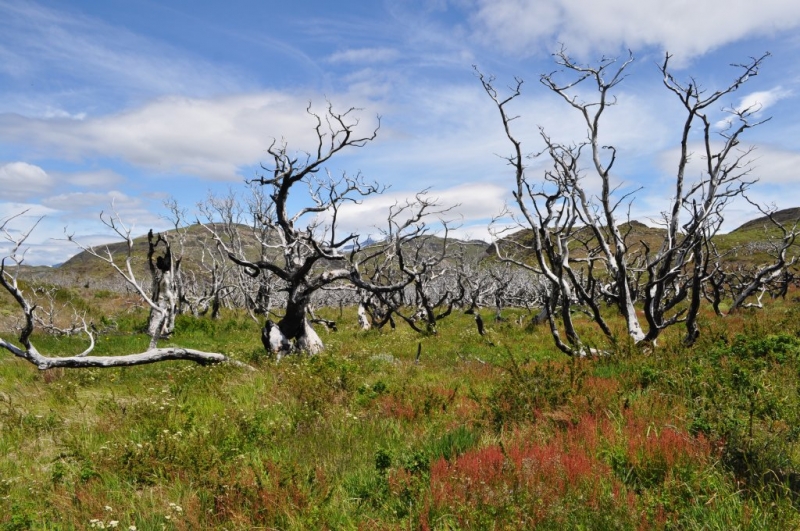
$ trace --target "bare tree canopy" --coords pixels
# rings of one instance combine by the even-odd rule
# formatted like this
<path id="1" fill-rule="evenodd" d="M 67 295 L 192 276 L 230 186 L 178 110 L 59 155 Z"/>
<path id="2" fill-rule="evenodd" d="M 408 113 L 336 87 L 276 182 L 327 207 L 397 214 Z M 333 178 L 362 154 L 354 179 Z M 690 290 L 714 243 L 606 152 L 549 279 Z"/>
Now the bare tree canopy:
<path id="1" fill-rule="evenodd" d="M 248 182 L 252 192 L 250 207 L 255 232 L 260 235 L 261 255 L 257 260 L 247 259 L 240 250 L 229 248 L 220 236 L 216 240 L 227 249 L 229 258 L 254 279 L 268 275 L 274 276 L 280 282 L 285 293 L 285 310 L 276 326 L 286 339 L 294 341 L 296 348 L 312 353 L 322 351 L 323 343 L 310 324 L 308 317 L 313 295 L 324 288 L 338 284 L 350 284 L 373 293 L 390 293 L 401 289 L 412 282 L 414 273 L 406 271 L 399 279 L 389 283 L 375 284 L 362 275 L 362 265 L 378 261 L 389 252 L 396 253 L 405 241 L 422 232 L 421 220 L 432 203 L 422 201 L 407 209 L 416 211 L 402 224 L 393 221 L 394 217 L 406 213 L 406 209 L 399 209 L 389 214 L 390 224 L 395 223 L 385 240 L 362 251 L 357 233 L 340 233 L 339 212 L 346 204 L 357 204 L 364 198 L 382 193 L 385 187 L 367 182 L 361 174 L 333 176 L 326 167 L 331 158 L 344 150 L 363 147 L 376 138 L 381 122 L 367 133 L 359 133 L 359 120 L 355 115 L 357 109 L 351 108 L 340 114 L 329 102 L 324 115 L 314 113 L 310 107 L 306 110 L 315 122 L 316 148 L 311 152 L 297 154 L 290 151 L 287 142 L 274 142 L 267 150 L 272 159 L 270 166 L 262 166 L 266 174 Z M 289 197 L 299 189 L 306 193 L 307 205 L 290 213 Z"/>
<path id="2" fill-rule="evenodd" d="M 680 146 L 672 196 L 664 212 L 665 239 L 659 248 L 651 248 L 644 242 L 636 242 L 643 251 L 631 247 L 629 208 L 636 191 L 626 191 L 612 172 L 617 160 L 617 148 L 601 141 L 605 110 L 618 103 L 612 91 L 625 80 L 633 53 L 622 59 L 606 58 L 588 66 L 575 62 L 563 48 L 553 56 L 559 70 L 539 76 L 541 84 L 581 116 L 587 138 L 577 143 L 554 140 L 541 126 L 538 131 L 546 149 L 532 155 L 527 154 L 511 124 L 519 117 L 510 113 L 511 104 L 522 94 L 523 79 L 517 78 L 506 96 L 498 92 L 493 78 L 477 72 L 484 89 L 497 108 L 513 153 L 505 158 L 515 173 L 514 197 L 519 214 L 509 213 L 521 227 L 530 229 L 531 241 L 505 237 L 504 246 L 495 245 L 499 258 L 540 275 L 547 281 L 547 314 L 553 338 L 560 349 L 570 355 L 585 355 L 589 352 L 574 324 L 573 313 L 586 313 L 611 341 L 617 340 L 601 308 L 602 300 L 611 303 L 625 322 L 627 334 L 634 343 L 652 343 L 663 330 L 677 323 L 685 323 L 687 344 L 693 342 L 699 332 L 697 319 L 706 288 L 715 273 L 712 239 L 723 225 L 725 208 L 735 197 L 744 197 L 756 179 L 750 177 L 753 148 L 741 148 L 744 132 L 769 120 L 757 118 L 758 108 L 728 108 L 728 125 L 716 134 L 705 110 L 717 104 L 757 75 L 769 53 L 737 65 L 732 82 L 715 91 L 706 90 L 695 78 L 681 83 L 671 71 L 669 53 L 659 68 L 665 88 L 678 98 L 685 117 L 678 138 Z M 741 290 L 736 299 L 753 295 L 763 279 L 781 274 L 791 262 L 784 254 L 794 240 L 795 230 L 779 226 L 784 232 L 782 251 L 776 252 L 776 261 L 752 275 L 753 288 Z M 704 166 L 699 176 L 690 179 L 685 172 L 691 156 L 690 140 L 699 136 Z M 527 157 L 546 158 L 550 165 L 538 178 L 529 174 L 526 164 Z M 642 306 L 644 322 L 640 321 L 637 304 Z M 518 257 L 532 254 L 534 263 Z M 509 253 L 511 247 L 523 252 Z"/>

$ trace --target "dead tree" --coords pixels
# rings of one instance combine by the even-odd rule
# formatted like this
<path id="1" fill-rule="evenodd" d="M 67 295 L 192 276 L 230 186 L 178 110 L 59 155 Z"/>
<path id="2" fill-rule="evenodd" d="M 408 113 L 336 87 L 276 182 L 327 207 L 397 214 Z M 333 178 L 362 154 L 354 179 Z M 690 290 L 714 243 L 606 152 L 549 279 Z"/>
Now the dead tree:
<path id="1" fill-rule="evenodd" d="M 724 266 L 718 254 L 714 263 L 714 270 L 710 280 L 713 304 L 717 315 L 722 314 L 719 308 L 721 300 L 727 296 L 732 301 L 726 313 L 728 315 L 746 307 L 762 308 L 762 297 L 768 293 L 774 298 L 785 296 L 793 276 L 789 269 L 797 263 L 798 257 L 789 253 L 797 238 L 798 226 L 797 221 L 789 228 L 774 216 L 774 210 L 768 210 L 750 201 L 765 216 L 771 229 L 779 234 L 776 235 L 767 232 L 766 251 L 772 261 L 756 266 L 747 268 L 740 266 L 733 270 Z M 747 302 L 753 297 L 757 298 L 755 303 Z"/>
<path id="2" fill-rule="evenodd" d="M 733 197 L 741 196 L 754 181 L 748 179 L 751 149 L 737 150 L 743 132 L 766 121 L 752 121 L 757 108 L 731 109 L 729 127 L 721 132 L 721 145 L 716 144 L 706 109 L 734 91 L 757 74 L 767 54 L 737 67 L 741 70 L 728 86 L 708 94 L 694 79 L 683 85 L 670 73 L 668 53 L 660 69 L 666 88 L 679 97 L 686 115 L 680 137 L 681 146 L 673 196 L 665 217 L 666 238 L 659 249 L 651 249 L 643 241 L 644 253 L 640 255 L 633 251 L 622 222 L 631 220 L 620 216 L 620 207 L 630 202 L 636 191 L 625 190 L 622 183 L 614 182 L 611 174 L 618 154 L 615 147 L 600 142 L 601 120 L 606 109 L 617 103 L 611 92 L 624 78 L 633 58 L 631 54 L 622 62 L 604 57 L 596 65 L 581 65 L 572 60 L 563 48 L 553 56 L 561 70 L 540 76 L 541 83 L 580 115 L 587 130 L 587 139 L 575 144 L 554 141 L 542 127 L 538 132 L 546 148 L 533 157 L 548 157 L 550 164 L 539 181 L 528 177 L 521 143 L 512 131 L 511 122 L 517 118 L 508 112 L 509 105 L 521 94 L 522 80 L 517 79 L 508 96 L 499 96 L 492 78 L 479 74 L 483 87 L 498 108 L 506 135 L 514 148 L 507 160 L 515 172 L 516 186 L 514 194 L 522 225 L 531 232 L 507 237 L 496 248 L 500 258 L 541 274 L 548 282 L 548 318 L 556 345 L 568 355 L 584 355 L 587 351 L 576 330 L 571 316 L 575 312 L 586 312 L 609 339 L 616 340 L 605 319 L 599 302 L 610 301 L 625 321 L 627 334 L 635 343 L 655 341 L 663 329 L 685 320 L 687 344 L 697 339 L 697 318 L 704 287 L 709 277 L 707 242 L 716 234 L 723 220 L 723 210 Z M 699 128 L 705 168 L 699 178 L 690 182 L 684 174 L 691 155 L 689 138 Z M 642 326 L 635 307 L 639 294 L 643 295 L 646 326 Z M 584 99 L 582 86 L 589 83 L 594 98 Z M 589 193 L 590 182 L 599 193 Z M 558 328 L 562 327 L 567 341 L 562 339 Z"/>
<path id="3" fill-rule="evenodd" d="M 273 143 L 267 150 L 272 159 L 271 165 L 261 167 L 267 173 L 248 182 L 267 191 L 263 201 L 258 201 L 251 210 L 254 226 L 266 235 L 260 243 L 263 252 L 258 260 L 251 260 L 234 249 L 228 249 L 228 257 L 254 279 L 264 274 L 272 274 L 282 282 L 286 297 L 284 313 L 277 326 L 286 338 L 294 341 L 297 348 L 315 354 L 323 349 L 323 343 L 309 323 L 307 315 L 312 296 L 319 290 L 337 282 L 350 282 L 374 290 L 390 291 L 398 288 L 394 286 L 368 286 L 361 278 L 357 253 L 359 237 L 355 234 L 340 235 L 338 224 L 339 211 L 346 203 L 358 203 L 362 198 L 381 193 L 384 189 L 375 183 L 367 183 L 360 173 L 352 177 L 346 174 L 336 178 L 327 171 L 326 165 L 336 154 L 348 149 L 362 147 L 376 138 L 379 126 L 364 135 L 358 131 L 359 120 L 354 117 L 355 108 L 339 114 L 329 102 L 325 115 L 314 114 L 308 107 L 307 112 L 315 121 L 316 145 L 312 152 L 292 154 L 285 141 Z M 289 196 L 300 187 L 308 190 L 308 205 L 290 214 Z"/>
<path id="4" fill-rule="evenodd" d="M 179 306 L 179 283 L 181 258 L 175 259 L 172 253 L 171 246 L 166 236 L 160 233 L 156 235 L 150 230 L 147 237 L 148 241 L 147 261 L 151 279 L 151 300 L 154 304 L 150 308 L 147 331 L 151 338 L 151 349 L 157 340 L 169 338 L 174 331 L 175 319 Z M 156 256 L 158 246 L 163 243 L 165 249 L 163 255 Z M 128 230 L 126 236 L 129 243 L 129 253 L 132 248 L 132 241 Z M 96 254 L 92 248 L 88 251 L 103 260 L 104 258 Z"/>
<path id="5" fill-rule="evenodd" d="M 207 235 L 198 222 L 191 225 L 186 210 L 180 207 L 175 199 L 169 199 L 164 203 L 170 213 L 169 218 L 174 228 L 170 232 L 170 252 L 177 257 L 176 264 L 185 267 L 175 267 L 174 280 L 176 300 L 176 313 L 180 314 L 187 310 L 195 316 L 210 314 L 211 319 L 217 319 L 224 304 L 232 307 L 228 300 L 235 289 L 230 282 L 232 264 L 220 250 L 215 241 Z M 191 253 L 188 262 L 183 262 L 183 257 L 187 256 L 187 252 Z"/>
<path id="6" fill-rule="evenodd" d="M 569 356 L 582 356 L 588 353 L 575 327 L 572 315 L 573 305 L 579 301 L 581 286 L 576 286 L 574 280 L 578 277 L 573 268 L 574 262 L 569 255 L 579 219 L 578 204 L 575 188 L 578 184 L 577 172 L 580 149 L 562 149 L 553 144 L 547 152 L 553 160 L 552 168 L 545 171 L 541 183 L 530 182 L 525 167 L 526 154 L 522 151 L 522 144 L 511 130 L 511 122 L 518 117 L 509 114 L 508 107 L 521 93 L 522 80 L 518 78 L 508 97 L 500 96 L 494 86 L 494 79 L 478 73 L 484 89 L 499 110 L 505 133 L 513 147 L 513 153 L 505 159 L 514 170 L 516 183 L 514 197 L 522 217 L 518 220 L 519 226 L 530 227 L 530 232 L 520 233 L 504 238 L 494 245 L 498 258 L 546 278 L 549 295 L 547 316 L 551 333 L 557 347 Z M 610 337 L 611 332 L 601 317 L 599 324 Z M 507 235 L 507 231 L 495 232 L 496 237 Z M 560 326 L 567 340 L 562 337 Z M 547 141 L 546 135 L 541 131 L 543 138 Z"/>
<path id="7" fill-rule="evenodd" d="M 273 307 L 282 305 L 281 281 L 267 270 L 254 277 L 249 274 L 247 269 L 236 265 L 227 257 L 230 253 L 254 262 L 267 259 L 270 229 L 256 222 L 255 212 L 260 212 L 266 200 L 258 187 L 250 187 L 251 194 L 244 203 L 232 191 L 224 196 L 209 195 L 207 199 L 197 205 L 203 228 L 208 231 L 214 243 L 204 246 L 204 257 L 209 257 L 206 269 L 211 271 L 214 288 L 209 292 L 214 305 L 226 305 L 245 309 L 254 321 L 259 322 L 270 313 Z"/>
<path id="8" fill-rule="evenodd" d="M 493 290 L 492 279 L 480 265 L 480 255 L 469 256 L 465 247 L 460 246 L 454 255 L 455 266 L 453 273 L 460 289 L 464 294 L 462 306 L 466 308 L 465 313 L 472 315 L 482 306 L 486 305 L 490 295 Z"/>
<path id="9" fill-rule="evenodd" d="M 86 312 L 79 314 L 71 300 L 59 304 L 56 299 L 60 289 L 56 286 L 36 286 L 32 288 L 34 298 L 34 303 L 39 311 L 34 314 L 35 323 L 42 330 L 56 336 L 70 336 L 89 332 L 85 318 Z M 64 324 L 65 319 L 62 314 L 68 309 L 72 315 L 68 322 Z"/>
<path id="10" fill-rule="evenodd" d="M 24 320 L 17 345 L 0 337 L 0 347 L 14 355 L 35 365 L 42 370 L 61 367 L 70 368 L 80 368 L 97 367 L 102 368 L 139 365 L 171 360 L 182 360 L 193 361 L 204 365 L 232 361 L 226 355 L 176 347 L 157 348 L 158 332 L 151 337 L 150 347 L 146 352 L 119 356 L 97 356 L 91 355 L 95 345 L 93 332 L 84 323 L 83 330 L 87 336 L 89 345 L 82 353 L 73 356 L 53 357 L 41 354 L 33 344 L 32 337 L 37 322 L 36 305 L 32 304 L 18 283 L 18 275 L 24 260 L 25 251 L 24 246 L 27 239 L 38 222 L 29 230 L 15 237 L 8 229 L 10 222 L 18 216 L 0 220 L 0 231 L 11 245 L 10 251 L 0 262 L 0 284 L 13 298 L 22 312 Z M 105 260 L 113 266 L 134 288 L 155 312 L 162 312 L 162 308 L 154 302 L 136 280 L 132 269 L 130 251 L 127 257 L 125 272 L 116 264 L 111 253 L 107 250 Z M 105 220 L 111 227 L 128 235 L 129 252 L 132 247 L 132 239 L 116 217 Z"/>
<path id="11" fill-rule="evenodd" d="M 541 130 L 549 155 L 563 179 L 581 224 L 589 230 L 574 235 L 584 248 L 583 279 L 571 278 L 582 301 L 589 307 L 593 317 L 608 336 L 608 330 L 596 305 L 596 264 L 605 269 L 610 281 L 604 295 L 614 303 L 625 320 L 628 334 L 636 342 L 644 340 L 644 333 L 636 315 L 634 304 L 634 289 L 631 285 L 629 245 L 621 230 L 617 210 L 630 197 L 631 193 L 613 196 L 616 186 L 611 181 L 611 172 L 616 160 L 616 149 L 612 146 L 600 144 L 600 118 L 608 107 L 616 103 L 610 92 L 625 78 L 625 70 L 633 61 L 632 54 L 619 65 L 616 60 L 602 59 L 597 66 L 583 66 L 572 61 L 563 49 L 555 55 L 557 64 L 575 76 L 566 82 L 557 82 L 555 73 L 542 75 L 539 80 L 547 88 L 560 96 L 581 115 L 587 130 L 587 140 L 576 147 L 555 143 Z M 578 165 L 583 149 L 587 150 L 593 172 L 600 184 L 600 196 L 592 197 L 587 191 Z M 573 94 L 573 87 L 587 79 L 597 96 L 594 100 L 583 101 Z"/>
<path id="12" fill-rule="evenodd" d="M 125 270 L 119 266 L 109 248 L 101 250 L 83 245 L 68 234 L 67 239 L 89 254 L 106 263 L 119 273 L 126 283 L 136 291 L 150 310 L 147 328 L 147 332 L 150 337 L 150 349 L 156 348 L 158 340 L 169 337 L 174 329 L 174 322 L 177 305 L 177 301 L 174 270 L 177 268 L 171 252 L 169 243 L 162 234 L 154 235 L 151 229 L 147 236 L 148 249 L 147 261 L 151 279 L 151 293 L 147 293 L 136 278 L 132 265 L 134 242 L 130 229 L 124 225 L 118 214 L 115 212 L 110 215 L 100 214 L 101 222 L 123 239 L 126 245 Z M 164 255 L 156 256 L 157 246 L 162 243 L 165 247 Z"/>
<path id="13" fill-rule="evenodd" d="M 680 152 L 676 173 L 674 195 L 664 223 L 668 235 L 659 251 L 646 255 L 647 279 L 643 285 L 645 318 L 649 327 L 645 340 L 655 340 L 663 329 L 679 320 L 680 312 L 667 315 L 678 303 L 688 298 L 685 322 L 687 343 L 692 344 L 699 334 L 698 315 L 707 275 L 709 257 L 705 243 L 716 234 L 724 219 L 724 209 L 733 198 L 742 196 L 756 180 L 749 177 L 753 148 L 740 148 L 741 136 L 749 129 L 764 123 L 770 119 L 754 120 L 760 105 L 743 108 L 728 108 L 729 118 L 727 126 L 715 136 L 707 110 L 757 75 L 769 53 L 735 66 L 739 71 L 730 84 L 709 94 L 693 77 L 687 82 L 679 82 L 669 70 L 670 55 L 666 54 L 660 69 L 665 87 L 679 98 L 685 112 L 684 123 L 680 138 Z M 691 156 L 690 137 L 698 127 L 702 134 L 701 147 L 704 167 L 700 177 L 692 181 L 686 180 L 686 170 Z"/>
<path id="14" fill-rule="evenodd" d="M 450 273 L 449 257 L 451 222 L 444 218 L 453 207 L 442 207 L 425 192 L 420 192 L 413 199 L 393 205 L 387 214 L 387 227 L 382 230 L 382 243 L 365 250 L 369 259 L 373 285 L 387 284 L 405 287 L 404 291 L 389 292 L 382 290 L 368 289 L 370 296 L 360 302 L 365 311 L 380 310 L 373 313 L 373 322 L 378 329 L 397 316 L 419 333 L 436 334 L 438 322 L 451 314 L 454 307 L 462 303 L 465 294 L 462 287 Z M 427 222 L 428 218 L 437 218 L 438 234 L 427 234 L 432 229 Z"/>

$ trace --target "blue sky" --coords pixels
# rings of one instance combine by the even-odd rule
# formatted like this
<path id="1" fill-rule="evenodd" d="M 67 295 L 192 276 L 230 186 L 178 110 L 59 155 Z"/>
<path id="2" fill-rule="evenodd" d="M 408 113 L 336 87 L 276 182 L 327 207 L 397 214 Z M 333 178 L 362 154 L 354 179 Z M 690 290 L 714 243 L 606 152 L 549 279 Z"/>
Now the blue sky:
<path id="1" fill-rule="evenodd" d="M 19 231 L 45 216 L 30 239 L 27 264 L 59 263 L 78 250 L 63 238 L 65 229 L 87 245 L 110 240 L 97 216 L 114 207 L 136 235 L 168 226 L 163 200 L 174 197 L 189 212 L 209 194 L 246 193 L 243 180 L 254 176 L 272 138 L 285 138 L 291 148 L 304 149 L 311 138 L 313 123 L 305 113 L 306 105 L 323 112 L 326 98 L 338 109 L 361 108 L 362 123 L 368 127 L 379 114 L 383 123 L 376 142 L 332 160 L 330 171 L 362 174 L 391 187 L 385 196 L 369 201 L 343 218 L 348 230 L 370 230 L 393 202 L 424 188 L 446 205 L 459 203 L 460 237 L 488 238 L 487 223 L 511 199 L 512 177 L 499 155 L 509 153 L 496 111 L 474 75 L 472 64 L 497 77 L 499 86 L 511 83 L 515 75 L 527 80 L 515 109 L 521 116 L 514 129 L 530 153 L 540 149 L 536 131 L 540 124 L 558 141 L 581 141 L 585 134 L 576 117 L 538 83 L 538 75 L 554 69 L 550 55 L 562 42 L 577 59 L 586 61 L 633 52 L 636 59 L 604 127 L 603 142 L 618 147 L 617 181 L 625 187 L 642 187 L 631 210 L 643 222 L 667 208 L 681 119 L 679 102 L 662 87 L 657 67 L 666 49 L 673 54 L 678 77 L 694 76 L 710 90 L 724 86 L 736 73 L 729 65 L 771 51 L 762 73 L 724 102 L 732 107 L 757 100 L 769 122 L 747 134 L 743 143 L 757 147 L 752 175 L 761 180 L 751 193 L 757 200 L 784 208 L 800 205 L 797 189 L 800 159 L 800 3 L 789 0 L 485 0 L 301 1 L 231 0 L 224 2 L 169 0 L 40 1 L 0 0 L 0 220 L 27 209 L 10 227 Z M 728 211 L 727 229 L 755 215 L 752 206 L 736 203 Z"/>

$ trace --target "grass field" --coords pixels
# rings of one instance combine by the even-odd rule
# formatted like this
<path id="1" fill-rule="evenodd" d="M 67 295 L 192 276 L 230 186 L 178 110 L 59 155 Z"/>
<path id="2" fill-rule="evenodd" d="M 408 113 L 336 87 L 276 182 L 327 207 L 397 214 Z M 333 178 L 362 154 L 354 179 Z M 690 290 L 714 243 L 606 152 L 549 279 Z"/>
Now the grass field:
<path id="1" fill-rule="evenodd" d="M 122 529 L 787 529 L 800 528 L 800 307 L 789 300 L 774 302 L 764 312 L 746 312 L 723 319 L 707 315 L 700 341 L 690 350 L 680 345 L 681 329 L 665 335 L 653 353 L 639 353 L 628 345 L 613 345 L 613 356 L 594 360 L 569 360 L 555 350 L 546 329 L 516 325 L 513 310 L 499 323 L 486 311 L 487 336 L 479 337 L 471 317 L 459 313 L 441 322 L 438 336 L 421 337 L 402 325 L 396 331 L 357 331 L 355 311 L 325 315 L 339 321 L 339 332 L 320 332 L 328 350 L 315 357 L 289 357 L 276 364 L 262 351 L 257 324 L 240 315 L 228 314 L 218 321 L 180 317 L 173 343 L 225 353 L 252 366 L 253 371 L 231 366 L 204 367 L 177 362 L 121 369 L 40 371 L 25 362 L 0 353 L 0 530 L 117 528 Z M 99 337 L 96 353 L 119 354 L 145 350 L 148 339 L 135 331 L 144 325 L 145 315 L 130 311 L 115 318 L 116 326 Z M 81 339 L 60 340 L 42 336 L 34 342 L 43 353 L 77 353 L 85 347 Z"/>

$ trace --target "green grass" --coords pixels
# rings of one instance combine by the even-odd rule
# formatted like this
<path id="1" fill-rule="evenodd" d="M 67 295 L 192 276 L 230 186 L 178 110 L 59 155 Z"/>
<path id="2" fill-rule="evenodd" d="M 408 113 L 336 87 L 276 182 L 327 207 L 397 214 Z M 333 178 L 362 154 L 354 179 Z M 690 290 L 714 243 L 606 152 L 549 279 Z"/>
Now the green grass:
<path id="1" fill-rule="evenodd" d="M 800 309 L 779 301 L 760 314 L 746 312 L 722 320 L 707 315 L 701 339 L 691 350 L 680 345 L 680 331 L 665 334 L 657 350 L 647 355 L 628 348 L 599 360 L 569 360 L 555 350 L 545 327 L 531 329 L 509 320 L 497 323 L 486 314 L 487 336 L 478 336 L 472 317 L 456 314 L 440 323 L 439 335 L 423 337 L 400 325 L 396 330 L 359 332 L 354 311 L 345 311 L 337 333 L 319 330 L 327 351 L 315 357 L 289 356 L 277 364 L 263 353 L 257 323 L 231 312 L 218 321 L 180 317 L 172 343 L 226 353 L 255 367 L 254 372 L 231 366 L 204 367 L 177 362 L 109 370 L 56 370 L 43 372 L 4 353 L 0 359 L 0 529 L 85 529 L 117 522 L 118 529 L 488 529 L 787 529 L 800 527 L 798 508 L 800 489 Z M 148 339 L 137 332 L 145 316 L 135 313 L 116 316 L 117 327 L 98 337 L 97 354 L 121 354 L 144 349 Z M 67 354 L 82 351 L 82 339 L 59 340 L 37 335 L 34 342 L 42 352 Z"/>

